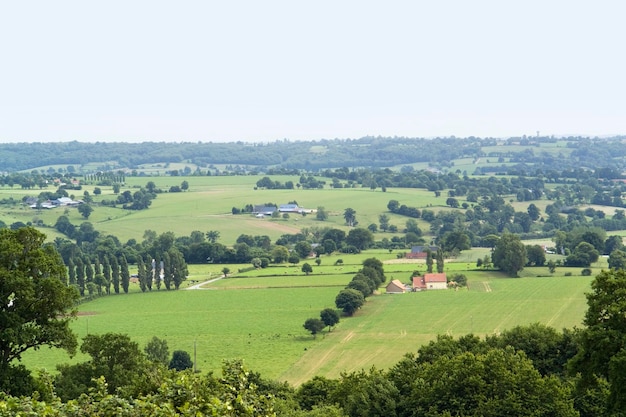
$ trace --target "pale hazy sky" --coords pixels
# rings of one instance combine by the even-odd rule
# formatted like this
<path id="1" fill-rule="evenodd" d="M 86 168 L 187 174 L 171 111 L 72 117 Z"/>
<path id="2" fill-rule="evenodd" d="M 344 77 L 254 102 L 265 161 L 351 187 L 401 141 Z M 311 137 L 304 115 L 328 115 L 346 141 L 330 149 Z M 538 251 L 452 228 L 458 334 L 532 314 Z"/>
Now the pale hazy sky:
<path id="1" fill-rule="evenodd" d="M 626 134 L 625 1 L 506 1 L 502 0 L 414 1 L 294 1 L 84 1 L 3 1 L 0 7 L 0 142 L 76 140 L 83 141 L 272 141 L 279 139 L 357 138 L 367 135 L 426 137 L 437 136 L 498 136 L 546 134 L 578 134 L 593 135 Z"/>

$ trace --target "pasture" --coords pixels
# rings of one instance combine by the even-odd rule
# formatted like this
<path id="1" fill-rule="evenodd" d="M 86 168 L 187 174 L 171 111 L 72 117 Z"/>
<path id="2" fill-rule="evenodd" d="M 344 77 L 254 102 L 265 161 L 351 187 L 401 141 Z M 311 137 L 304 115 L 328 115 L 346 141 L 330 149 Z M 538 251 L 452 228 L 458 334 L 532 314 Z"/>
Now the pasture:
<path id="1" fill-rule="evenodd" d="M 323 308 L 334 307 L 335 296 L 349 281 L 363 258 L 373 256 L 385 256 L 383 252 L 341 256 L 345 263 L 339 272 L 330 257 L 324 257 L 322 266 L 313 265 L 314 273 L 307 276 L 299 271 L 299 265 L 278 267 L 246 273 L 212 283 L 200 290 L 158 291 L 105 297 L 79 305 L 80 315 L 72 326 L 80 338 L 88 333 L 120 332 L 127 333 L 142 346 L 154 335 L 168 340 L 170 351 L 181 349 L 193 354 L 195 342 L 198 368 L 203 371 L 219 370 L 222 359 L 243 358 L 249 368 L 267 377 L 299 384 L 318 374 L 334 378 L 342 372 L 372 367 L 387 368 L 439 334 L 463 335 L 469 333 L 484 335 L 496 333 L 516 325 L 541 322 L 559 329 L 580 325 L 586 306 L 585 295 L 592 277 L 559 276 L 566 268 L 558 269 L 555 277 L 539 278 L 532 276 L 532 268 L 527 269 L 529 278 L 506 278 L 496 271 L 466 271 L 470 284 L 468 289 L 385 295 L 384 290 L 368 299 L 364 307 L 352 317 L 344 317 L 332 332 L 325 331 L 315 339 L 301 327 L 307 318 L 316 317 Z M 33 369 L 44 367 L 53 372 L 55 364 L 71 361 L 64 352 L 45 349 L 25 355 L 25 362 Z M 425 269 L 422 262 L 398 262 L 387 252 L 385 269 L 388 280 L 394 277 L 408 283 L 412 270 Z M 462 271 L 468 265 L 463 262 L 447 262 L 446 272 Z M 214 272 L 196 270 L 194 277 L 213 276 Z M 78 355 L 71 362 L 86 360 Z"/>
<path id="2" fill-rule="evenodd" d="M 340 372 L 372 367 L 387 368 L 439 334 L 492 334 L 519 324 L 542 322 L 558 329 L 580 325 L 586 306 L 585 295 L 592 278 L 579 276 L 581 268 L 559 268 L 552 274 L 545 268 L 526 268 L 519 279 L 506 278 L 498 272 L 475 269 L 476 260 L 489 253 L 489 249 L 476 248 L 461 253 L 458 258 L 446 261 L 445 272 L 467 274 L 470 289 L 388 295 L 383 292 L 370 298 L 354 317 L 344 318 L 335 329 L 314 339 L 301 326 L 307 318 L 317 317 L 323 308 L 333 307 L 336 295 L 351 279 L 365 258 L 376 257 L 384 261 L 387 278 L 409 282 L 412 271 L 425 271 L 424 262 L 399 260 L 397 254 L 409 250 L 378 250 L 356 255 L 323 255 L 320 266 L 309 260 L 314 272 L 308 276 L 301 272 L 301 264 L 272 266 L 262 270 L 237 272 L 250 265 L 190 265 L 188 285 L 218 277 L 225 266 L 231 269 L 231 277 L 214 282 L 200 290 L 140 293 L 136 285 L 131 286 L 131 293 L 100 298 L 80 305 L 80 315 L 72 326 L 80 338 L 89 333 L 126 332 L 142 347 L 154 335 L 168 340 L 170 351 L 181 349 L 193 353 L 195 344 L 198 368 L 203 371 L 218 370 L 223 359 L 244 358 L 249 368 L 267 377 L 299 384 L 315 375 L 337 377 Z M 89 220 L 100 233 L 116 235 L 122 242 L 132 239 L 141 240 L 146 229 L 161 233 L 172 230 L 179 237 L 195 231 L 219 230 L 221 243 L 232 245 L 240 234 L 267 235 L 274 241 L 283 234 L 297 233 L 304 228 L 333 227 L 348 231 L 342 215 L 347 207 L 354 208 L 360 227 L 379 223 L 379 215 L 384 213 L 402 231 L 408 218 L 387 212 L 387 203 L 393 199 L 409 206 L 436 211 L 445 209 L 446 192 L 439 197 L 426 190 L 352 188 L 308 190 L 254 190 L 258 176 L 207 176 L 203 177 L 129 177 L 120 192 L 133 191 L 151 181 L 164 190 L 185 180 L 189 182 L 189 192 L 159 194 L 147 211 L 128 211 L 118 208 L 96 206 Z M 40 229 L 52 240 L 60 236 L 52 227 L 60 215 L 66 214 L 76 226 L 84 220 L 75 209 L 35 210 L 19 206 L 0 206 L 0 219 L 8 224 L 18 221 L 45 224 Z M 296 200 L 300 206 L 312 209 L 322 206 L 330 215 L 326 222 L 317 221 L 314 214 L 304 216 L 292 214 L 286 219 L 256 218 L 249 214 L 231 215 L 232 207 L 270 203 L 282 204 Z M 62 351 L 44 349 L 24 355 L 24 361 L 32 369 L 43 367 L 53 372 L 57 363 L 86 360 L 80 353 L 72 360 Z M 38 195 L 41 190 L 22 190 L 2 188 L 0 198 L 20 199 L 26 195 Z M 111 187 L 101 187 L 102 195 L 93 197 L 95 201 L 116 199 Z M 299 182 L 297 176 L 272 176 L 273 180 Z M 607 265 L 605 258 L 593 266 L 594 274 Z M 94 185 L 87 185 L 74 196 L 79 199 L 85 189 L 93 195 Z M 428 234 L 429 224 L 418 218 L 418 225 Z M 374 239 L 390 238 L 395 234 L 378 232 Z M 523 211 L 528 204 L 519 203 L 515 208 Z M 532 243 L 550 243 L 548 239 L 542 239 Z"/>
<path id="3" fill-rule="evenodd" d="M 380 214 L 387 213 L 391 224 L 403 230 L 407 218 L 387 212 L 388 201 L 394 199 L 409 206 L 438 210 L 445 207 L 445 196 L 435 197 L 432 192 L 420 189 L 391 189 L 383 193 L 380 188 L 373 191 L 368 188 L 339 188 L 276 190 L 253 189 L 261 176 L 194 176 L 188 177 L 128 177 L 120 192 L 128 191 L 132 193 L 150 181 L 166 192 L 160 193 L 147 210 L 135 211 L 125 210 L 120 207 L 94 206 L 94 210 L 88 220 L 102 233 L 115 235 L 123 242 L 131 239 L 142 240 L 145 230 L 155 230 L 158 234 L 172 230 L 177 236 L 188 235 L 195 230 L 205 231 L 216 230 L 220 232 L 220 242 L 231 246 L 240 234 L 266 235 L 274 240 L 284 234 L 294 234 L 303 228 L 332 227 L 348 230 L 343 217 L 346 207 L 354 208 L 359 226 L 366 227 L 371 223 L 378 224 Z M 8 224 L 19 221 L 45 224 L 40 230 L 47 234 L 54 235 L 54 225 L 59 216 L 67 215 L 71 222 L 78 225 L 85 220 L 75 208 L 40 210 L 18 205 L 9 207 L 0 206 L 0 220 Z M 325 222 L 316 221 L 315 214 L 306 215 L 290 214 L 288 219 L 256 218 L 249 214 L 231 215 L 232 207 L 243 208 L 248 204 L 261 205 L 266 203 L 285 204 L 294 200 L 302 207 L 315 210 L 322 205 L 330 216 Z M 98 196 L 93 195 L 94 185 L 84 185 L 82 190 L 69 192 L 77 199 L 82 198 L 83 191 L 89 191 L 95 202 L 117 199 L 111 187 L 101 186 L 102 194 Z M 24 196 L 37 196 L 42 190 L 23 190 L 0 187 L 0 198 L 12 198 L 20 202 Z M 180 185 L 183 180 L 189 182 L 189 191 L 174 193 L 167 192 L 170 186 Z M 299 176 L 271 176 L 272 180 L 299 182 Z M 418 220 L 420 227 L 427 228 L 427 223 Z"/>

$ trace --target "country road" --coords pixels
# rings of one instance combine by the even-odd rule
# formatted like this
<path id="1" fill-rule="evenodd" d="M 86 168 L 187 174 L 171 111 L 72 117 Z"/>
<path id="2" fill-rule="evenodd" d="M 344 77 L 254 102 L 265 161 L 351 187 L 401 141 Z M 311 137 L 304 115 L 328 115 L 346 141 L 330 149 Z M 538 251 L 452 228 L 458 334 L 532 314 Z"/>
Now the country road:
<path id="1" fill-rule="evenodd" d="M 219 276 L 219 277 L 202 282 L 191 286 L 186 288 L 186 290 L 206 290 L 209 288 L 201 288 L 203 285 L 211 283 L 219 280 L 223 278 L 224 277 L 223 275 Z"/>

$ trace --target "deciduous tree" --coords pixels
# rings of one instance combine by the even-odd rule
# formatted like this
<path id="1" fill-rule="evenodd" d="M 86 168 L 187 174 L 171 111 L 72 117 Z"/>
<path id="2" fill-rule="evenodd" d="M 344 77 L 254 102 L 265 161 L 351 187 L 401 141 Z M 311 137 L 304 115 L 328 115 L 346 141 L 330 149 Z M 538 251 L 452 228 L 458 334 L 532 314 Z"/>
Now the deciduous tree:
<path id="1" fill-rule="evenodd" d="M 329 332 L 338 322 L 339 324 L 340 319 L 339 315 L 335 309 L 330 308 L 326 308 L 320 312 L 320 318 L 324 323 L 325 325 L 329 327 Z"/>
<path id="2" fill-rule="evenodd" d="M 94 209 L 89 204 L 83 203 L 78 206 L 78 212 L 86 219 L 88 219 Z"/>
<path id="3" fill-rule="evenodd" d="M 343 216 L 347 225 L 351 227 L 355 226 L 357 224 L 356 217 L 356 212 L 354 209 L 350 208 L 346 208 Z"/>
<path id="4" fill-rule="evenodd" d="M 526 248 L 519 238 L 519 237 L 510 233 L 504 233 L 497 242 L 492 253 L 492 259 L 493 265 L 511 276 L 517 276 L 518 272 L 522 270 L 527 261 Z"/>
<path id="5" fill-rule="evenodd" d="M 174 370 L 181 371 L 192 368 L 193 367 L 193 363 L 190 356 L 188 352 L 181 350 L 177 350 L 172 353 L 172 358 L 169 364 L 169 368 Z"/>
<path id="6" fill-rule="evenodd" d="M 28 226 L 17 230 L 4 229 L 0 230 L 0 300 L 4 300 L 0 304 L 0 375 L 8 375 L 12 369 L 12 362 L 19 360 L 25 351 L 46 346 L 61 348 L 73 354 L 77 345 L 76 337 L 69 326 L 76 313 L 74 307 L 79 297 L 75 288 L 67 286 L 67 270 L 61 258 L 52 245 L 44 245 L 45 235 Z M 14 392 L 19 395 L 28 393 L 15 392 L 11 386 L 0 386 L 0 390 L 10 393 Z M 6 382 L 6 378 L 0 378 L 0 385 Z"/>
<path id="7" fill-rule="evenodd" d="M 364 250 L 370 247 L 374 240 L 373 234 L 369 230 L 361 228 L 356 228 L 350 230 L 346 238 L 346 244 L 356 247 L 359 251 Z"/>
<path id="8" fill-rule="evenodd" d="M 346 289 L 341 291 L 337 296 L 335 302 L 337 308 L 341 309 L 345 314 L 349 315 L 353 315 L 355 311 L 359 309 L 364 303 L 364 297 L 362 293 L 356 290 L 352 289 Z"/>
<path id="9" fill-rule="evenodd" d="M 626 270 L 619 270 L 601 271 L 591 283 L 591 292 L 587 294 L 588 309 L 583 322 L 587 327 L 581 334 L 578 354 L 572 359 L 571 368 L 574 372 L 579 372 L 583 375 L 582 386 L 588 386 L 595 384 L 596 377 L 602 377 L 608 380 L 610 388 L 610 402 L 614 411 L 626 409 L 626 385 L 624 385 L 624 377 L 626 370 Z"/>
<path id="10" fill-rule="evenodd" d="M 326 325 L 325 325 L 323 321 L 317 318 L 308 318 L 303 325 L 304 328 L 311 333 L 314 337 L 315 338 L 317 333 L 321 332 Z"/>
<path id="11" fill-rule="evenodd" d="M 608 261 L 609 268 L 614 269 L 626 269 L 626 252 L 619 250 L 613 250 L 609 256 Z"/>

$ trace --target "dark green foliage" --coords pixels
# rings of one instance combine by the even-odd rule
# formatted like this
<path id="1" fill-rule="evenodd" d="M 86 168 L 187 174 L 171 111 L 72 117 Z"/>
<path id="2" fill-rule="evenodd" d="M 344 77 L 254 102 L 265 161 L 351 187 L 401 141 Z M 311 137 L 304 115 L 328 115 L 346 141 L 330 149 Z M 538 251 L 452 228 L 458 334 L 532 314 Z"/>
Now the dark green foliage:
<path id="1" fill-rule="evenodd" d="M 363 268 L 362 272 L 366 273 L 366 268 L 370 268 L 376 271 L 378 277 L 377 281 L 379 285 L 385 283 L 386 279 L 384 272 L 384 268 L 383 264 L 379 259 L 375 258 L 369 258 L 362 261 Z"/>
<path id="2" fill-rule="evenodd" d="M 623 243 L 623 239 L 621 236 L 613 235 L 614 236 L 609 236 L 606 240 L 604 244 L 604 254 L 609 254 L 609 255 L 615 250 L 619 250 L 624 251 L 625 247 Z"/>
<path id="3" fill-rule="evenodd" d="M 618 249 L 616 249 L 611 252 L 609 256 L 608 261 L 609 268 L 614 269 L 626 269 L 626 252 Z"/>
<path id="4" fill-rule="evenodd" d="M 591 293 L 587 294 L 588 309 L 585 315 L 584 324 L 588 327 L 580 333 L 580 348 L 578 353 L 571 362 L 571 369 L 582 374 L 581 386 L 585 389 L 591 386 L 597 377 L 605 378 L 609 382 L 610 392 L 610 402 L 613 410 L 626 410 L 626 396 L 624 392 L 623 377 L 626 373 L 626 363 L 624 359 L 626 350 L 626 296 L 626 271 L 622 270 L 601 271 L 591 283 Z"/>
<path id="5" fill-rule="evenodd" d="M 449 281 L 455 282 L 458 286 L 463 287 L 467 285 L 467 278 L 465 274 L 461 274 L 457 273 L 448 276 Z"/>
<path id="6" fill-rule="evenodd" d="M 168 366 L 170 370 L 173 369 L 178 371 L 182 371 L 186 369 L 189 369 L 193 367 L 193 363 L 190 356 L 188 352 L 181 350 L 177 350 L 173 352 L 171 360 Z"/>
<path id="7" fill-rule="evenodd" d="M 493 265 L 511 276 L 517 276 L 517 273 L 522 270 L 524 266 L 527 262 L 526 249 L 518 236 L 508 233 L 504 233 L 497 242 L 492 253 L 492 259 Z"/>
<path id="8" fill-rule="evenodd" d="M 320 319 L 324 322 L 325 326 L 329 326 L 329 332 L 332 327 L 334 327 L 338 322 L 339 324 L 340 319 L 339 315 L 335 309 L 330 308 L 326 308 L 320 312 Z"/>
<path id="9" fill-rule="evenodd" d="M 534 367 L 543 375 L 564 375 L 566 370 L 566 363 L 577 353 L 577 347 L 574 333 L 570 331 L 565 331 L 561 334 L 552 328 L 539 323 L 535 323 L 527 326 L 518 326 L 502 332 L 499 336 L 494 336 L 487 339 L 488 344 L 495 347 L 505 348 L 510 346 L 517 350 L 522 350 L 533 363 Z"/>
<path id="10" fill-rule="evenodd" d="M 432 252 L 430 249 L 427 249 L 426 252 L 426 261 L 427 271 L 428 273 L 432 273 L 433 271 L 433 264 L 434 260 Z"/>
<path id="11" fill-rule="evenodd" d="M 332 397 L 343 409 L 348 416 L 386 417 L 393 417 L 397 415 L 398 402 L 399 398 L 399 390 L 386 376 L 382 371 L 372 369 L 367 373 L 363 371 L 349 374 L 342 374 L 339 384 Z"/>
<path id="12" fill-rule="evenodd" d="M 94 209 L 89 204 L 83 203 L 78 206 L 78 212 L 86 219 L 88 219 L 93 211 Z"/>
<path id="13" fill-rule="evenodd" d="M 437 272 L 439 273 L 443 273 L 444 271 L 444 253 L 442 247 L 438 248 L 436 254 L 436 258 Z"/>
<path id="14" fill-rule="evenodd" d="M 337 296 L 335 302 L 336 306 L 343 311 L 346 315 L 350 316 L 363 305 L 364 301 L 364 297 L 362 293 L 356 290 L 352 289 L 345 289 L 340 292 Z"/>
<path id="15" fill-rule="evenodd" d="M 442 240 L 444 250 L 450 252 L 454 250 L 460 251 L 470 249 L 471 243 L 469 236 L 465 233 L 461 231 L 452 231 L 444 233 Z"/>
<path id="16" fill-rule="evenodd" d="M 131 385 L 134 377 L 140 372 L 145 359 L 137 343 L 132 341 L 129 336 L 117 333 L 106 333 L 102 335 L 87 335 L 82 344 L 80 350 L 91 357 L 89 361 L 73 365 L 62 365 L 58 366 L 59 373 L 54 380 L 57 392 L 62 399 L 67 400 L 87 392 L 89 388 L 94 388 L 96 384 L 93 379 L 102 376 L 106 379 L 108 392 L 113 393 L 119 388 Z"/>
<path id="17" fill-rule="evenodd" d="M 5 363 L 0 363 L 0 395 L 3 393 L 14 396 L 22 396 L 31 395 L 36 388 L 36 382 L 30 372 L 25 366 L 20 364 L 16 365 Z"/>
<path id="18" fill-rule="evenodd" d="M 524 416 L 576 416 L 567 386 L 554 377 L 542 377 L 533 367 L 532 362 L 523 354 L 510 349 L 490 349 L 483 353 L 467 352 L 452 356 L 441 356 L 433 362 L 418 367 L 407 398 L 402 406 L 406 411 L 411 410 L 411 415 L 434 415 L 499 416 L 507 415 Z"/>
<path id="19" fill-rule="evenodd" d="M 573 266 L 588 267 L 599 259 L 600 252 L 594 248 L 595 247 L 591 244 L 584 241 L 578 244 L 575 248 L 573 252 L 566 258 L 566 266 Z"/>
<path id="20" fill-rule="evenodd" d="M 168 365 L 169 359 L 169 350 L 168 345 L 166 340 L 154 336 L 147 344 L 144 348 L 144 352 L 148 360 L 164 365 Z"/>
<path id="21" fill-rule="evenodd" d="M 295 244 L 294 250 L 301 258 L 305 258 L 309 257 L 312 251 L 312 248 L 310 243 L 305 241 L 301 241 Z"/>
<path id="22" fill-rule="evenodd" d="M 374 237 L 371 231 L 361 228 L 355 228 L 350 230 L 346 238 L 346 244 L 354 247 L 361 251 L 369 248 L 374 241 Z"/>
<path id="23" fill-rule="evenodd" d="M 362 277 L 357 277 L 353 278 L 346 288 L 355 290 L 360 292 L 364 298 L 365 298 L 371 295 L 373 291 L 370 284 L 365 276 L 360 276 Z"/>
<path id="24" fill-rule="evenodd" d="M 325 324 L 322 320 L 315 318 L 308 318 L 303 325 L 304 328 L 308 331 L 315 337 L 316 337 L 317 333 L 321 332 L 326 325 Z"/>
<path id="25" fill-rule="evenodd" d="M 5 379 L 0 379 L 1 383 L 11 383 L 12 379 L 25 374 L 22 367 L 13 367 L 12 362 L 19 361 L 24 352 L 44 346 L 58 347 L 73 353 L 77 346 L 76 337 L 69 327 L 69 323 L 75 316 L 74 306 L 79 297 L 75 288 L 67 286 L 67 271 L 60 256 L 51 245 L 44 245 L 45 235 L 28 226 L 17 230 L 0 229 L 0 300 L 4 300 L 0 305 L 0 373 L 5 373 Z M 0 389 L 10 390 L 10 387 L 0 386 Z"/>
<path id="26" fill-rule="evenodd" d="M 316 376 L 301 385 L 296 392 L 295 397 L 301 407 L 305 410 L 310 410 L 317 406 L 321 406 L 332 403 L 331 397 L 337 390 L 339 383 L 337 380 L 327 378 L 319 376 Z"/>
<path id="27" fill-rule="evenodd" d="M 545 253 L 544 249 L 539 245 L 527 245 L 526 250 L 528 262 L 527 263 L 528 266 L 543 266 L 546 260 Z"/>
<path id="28" fill-rule="evenodd" d="M 121 254 L 119 265 L 120 269 L 121 285 L 124 292 L 124 293 L 128 293 L 129 286 L 130 280 L 130 276 L 129 267 L 125 256 Z"/>

